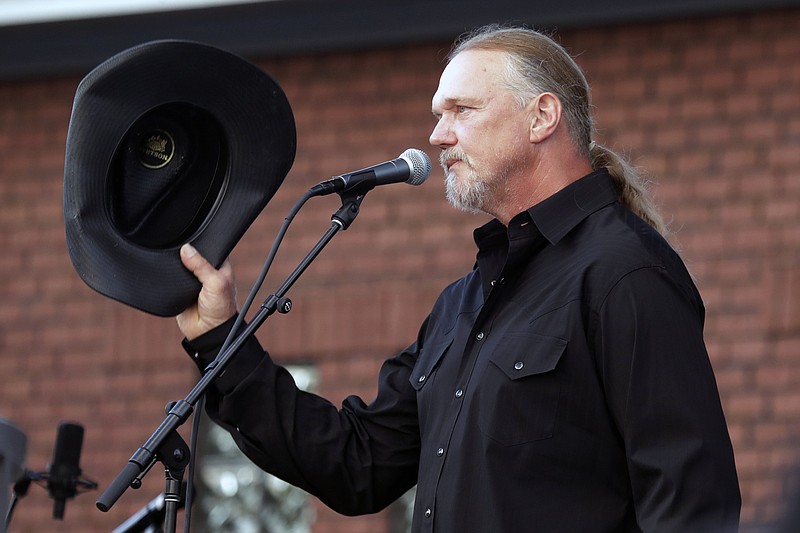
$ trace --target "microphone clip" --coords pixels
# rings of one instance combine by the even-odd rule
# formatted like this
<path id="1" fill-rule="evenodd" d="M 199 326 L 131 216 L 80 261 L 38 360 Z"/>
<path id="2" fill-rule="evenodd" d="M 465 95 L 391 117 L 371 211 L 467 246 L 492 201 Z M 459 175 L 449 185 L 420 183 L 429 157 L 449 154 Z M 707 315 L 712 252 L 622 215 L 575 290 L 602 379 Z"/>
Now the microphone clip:
<path id="1" fill-rule="evenodd" d="M 39 471 L 25 470 L 22 476 L 17 480 L 13 486 L 13 495 L 16 501 L 27 495 L 30 485 L 34 483 L 40 486 L 47 491 L 51 498 L 56 500 L 54 511 L 54 518 L 61 520 L 64 514 L 64 505 L 67 499 L 90 490 L 94 490 L 98 488 L 98 483 L 88 478 L 77 476 L 66 481 L 58 483 L 59 487 L 53 487 L 50 471 Z"/>
<path id="2" fill-rule="evenodd" d="M 373 189 L 374 185 L 363 184 L 355 187 L 342 190 L 337 192 L 342 202 L 341 208 L 334 213 L 331 218 L 333 222 L 339 225 L 342 230 L 346 230 L 352 223 L 360 212 L 360 206 L 367 192 Z"/>

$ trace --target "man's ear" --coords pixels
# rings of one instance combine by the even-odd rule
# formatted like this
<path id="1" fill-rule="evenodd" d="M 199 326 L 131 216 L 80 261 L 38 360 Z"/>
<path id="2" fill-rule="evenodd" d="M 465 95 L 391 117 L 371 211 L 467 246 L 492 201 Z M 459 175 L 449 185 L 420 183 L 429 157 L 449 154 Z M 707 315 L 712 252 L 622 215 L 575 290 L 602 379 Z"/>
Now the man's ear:
<path id="1" fill-rule="evenodd" d="M 561 121 L 562 111 L 562 105 L 558 97 L 548 91 L 540 94 L 529 103 L 528 107 L 528 111 L 530 119 L 530 134 L 529 139 L 531 143 L 540 143 L 549 138 L 556 130 Z"/>

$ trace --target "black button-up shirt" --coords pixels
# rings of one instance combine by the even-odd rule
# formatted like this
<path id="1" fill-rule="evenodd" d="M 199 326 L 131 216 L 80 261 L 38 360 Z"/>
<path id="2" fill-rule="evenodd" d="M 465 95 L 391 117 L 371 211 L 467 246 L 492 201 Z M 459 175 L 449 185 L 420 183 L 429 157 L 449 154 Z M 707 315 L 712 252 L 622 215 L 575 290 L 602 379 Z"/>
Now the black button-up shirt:
<path id="1" fill-rule="evenodd" d="M 244 346 L 209 395 L 208 413 L 231 431 L 243 451 L 263 468 L 315 494 L 328 505 L 345 514 L 376 512 L 417 483 L 413 532 L 541 532 L 733 531 L 738 521 L 740 498 L 732 449 L 702 333 L 704 314 L 702 301 L 680 258 L 659 234 L 618 202 L 608 173 L 596 171 L 514 218 L 507 227 L 494 220 L 474 232 L 478 250 L 476 268 L 444 290 L 411 346 L 382 365 L 377 397 L 369 404 L 350 396 L 339 410 L 323 399 L 297 390 L 287 373 L 272 362 L 254 340 Z M 225 332 L 224 326 L 187 345 L 201 367 L 209 361 Z"/>

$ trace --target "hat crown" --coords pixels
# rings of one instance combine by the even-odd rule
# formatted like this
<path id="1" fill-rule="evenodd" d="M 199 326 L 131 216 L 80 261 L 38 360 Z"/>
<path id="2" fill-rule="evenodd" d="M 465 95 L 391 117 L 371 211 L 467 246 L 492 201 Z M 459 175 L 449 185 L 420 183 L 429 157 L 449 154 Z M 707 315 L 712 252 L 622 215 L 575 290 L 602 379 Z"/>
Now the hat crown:
<path id="1" fill-rule="evenodd" d="M 211 215 L 226 181 L 227 161 L 226 143 L 219 124 L 206 110 L 187 103 L 168 103 L 160 106 L 146 113 L 131 126 L 115 152 L 109 173 L 107 186 L 110 197 L 111 218 L 120 234 L 138 245 L 155 248 L 168 248 L 188 242 Z"/>

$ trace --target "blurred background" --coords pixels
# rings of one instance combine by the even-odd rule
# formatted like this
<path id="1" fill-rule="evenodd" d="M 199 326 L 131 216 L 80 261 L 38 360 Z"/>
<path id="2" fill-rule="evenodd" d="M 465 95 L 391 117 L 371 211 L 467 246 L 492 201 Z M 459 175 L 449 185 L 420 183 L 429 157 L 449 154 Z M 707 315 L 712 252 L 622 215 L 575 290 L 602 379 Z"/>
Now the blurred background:
<path id="1" fill-rule="evenodd" d="M 245 297 L 289 208 L 308 187 L 331 176 L 397 157 L 406 148 L 417 147 L 437 156 L 426 140 L 434 124 L 429 105 L 452 40 L 460 33 L 489 22 L 522 23 L 551 33 L 576 56 L 592 86 L 599 141 L 625 154 L 649 175 L 656 198 L 672 227 L 672 239 L 695 277 L 707 307 L 706 337 L 734 445 L 743 498 L 742 532 L 771 532 L 788 508 L 797 507 L 790 478 L 800 451 L 800 6 L 796 0 L 698 0 L 534 1 L 426 0 L 118 1 L 0 0 L 0 415 L 27 436 L 26 467 L 43 471 L 51 461 L 58 423 L 69 420 L 85 427 L 81 468 L 101 488 L 67 501 L 64 520 L 54 520 L 49 492 L 34 485 L 16 507 L 9 532 L 102 532 L 114 529 L 164 490 L 163 469 L 157 464 L 139 490 L 128 490 L 107 514 L 96 510 L 95 500 L 164 418 L 164 404 L 184 397 L 199 376 L 179 344 L 181 338 L 173 319 L 153 317 L 103 297 L 82 283 L 67 257 L 62 210 L 63 167 L 67 127 L 77 84 L 94 66 L 125 48 L 154 39 L 177 38 L 205 42 L 242 55 L 269 73 L 284 88 L 296 116 L 298 148 L 296 162 L 281 188 L 232 253 L 241 295 Z M 289 293 L 295 305 L 290 314 L 271 317 L 258 333 L 277 360 L 290 366 L 300 382 L 338 404 L 350 393 L 371 400 L 380 362 L 411 342 L 440 289 L 473 265 L 472 229 L 487 219 L 454 211 L 446 201 L 439 167 L 422 187 L 384 186 L 369 194 L 354 225 L 334 240 Z M 209 424 L 202 425 L 193 531 L 347 533 L 397 533 L 406 531 L 410 495 L 377 516 L 342 518 L 310 498 L 257 471 Z M 275 289 L 327 227 L 339 204 L 336 195 L 315 200 L 293 223 L 265 286 L 264 297 Z"/>

